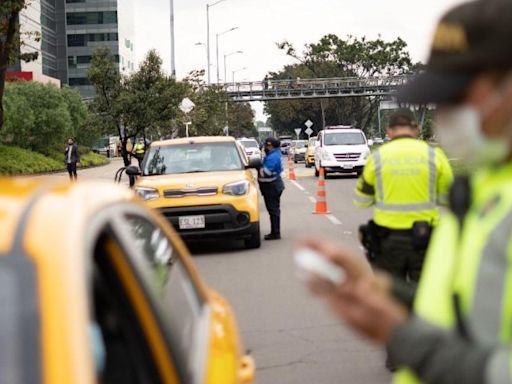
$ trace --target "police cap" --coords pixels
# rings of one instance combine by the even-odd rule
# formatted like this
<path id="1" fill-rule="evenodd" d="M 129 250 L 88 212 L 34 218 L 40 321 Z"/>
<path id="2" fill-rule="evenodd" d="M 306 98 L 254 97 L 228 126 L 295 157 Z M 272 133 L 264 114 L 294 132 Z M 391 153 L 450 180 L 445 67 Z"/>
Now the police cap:
<path id="1" fill-rule="evenodd" d="M 281 147 L 280 146 L 280 141 L 277 139 L 273 137 L 267 137 L 269 138 L 265 139 L 264 145 L 270 145 L 275 148 Z"/>

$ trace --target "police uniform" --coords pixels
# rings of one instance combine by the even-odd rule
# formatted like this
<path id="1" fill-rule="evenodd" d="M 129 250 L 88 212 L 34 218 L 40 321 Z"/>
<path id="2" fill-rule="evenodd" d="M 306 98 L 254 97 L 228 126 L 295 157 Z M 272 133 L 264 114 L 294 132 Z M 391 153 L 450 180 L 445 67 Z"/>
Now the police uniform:
<path id="1" fill-rule="evenodd" d="M 266 155 L 258 174 L 258 179 L 260 190 L 264 199 L 265 205 L 270 217 L 271 229 L 271 233 L 263 237 L 267 240 L 275 240 L 280 239 L 281 234 L 280 225 L 280 198 L 285 188 L 281 175 L 283 171 L 282 162 L 282 156 L 280 150 L 279 140 L 272 138 L 265 140 L 265 146 L 272 146 L 272 148 Z"/>
<path id="2" fill-rule="evenodd" d="M 452 170 L 443 151 L 413 137 L 405 136 L 396 138 L 374 151 L 370 157 L 356 186 L 354 202 L 357 207 L 367 207 L 374 206 L 374 213 L 371 236 L 375 237 L 372 241 L 377 244 L 372 251 L 372 263 L 377 267 L 405 280 L 418 282 L 431 227 L 436 227 L 440 219 L 437 205 L 446 203 L 448 191 L 453 179 Z M 413 125 L 412 114 L 408 122 Z"/>
<path id="3" fill-rule="evenodd" d="M 445 142 L 447 152 L 461 151 L 463 163 L 472 164 L 470 178 L 456 178 L 450 196 L 450 212 L 444 215 L 430 245 L 422 277 L 415 296 L 412 316 L 404 323 L 394 329 L 388 348 L 395 362 L 403 368 L 395 375 L 394 382 L 400 384 L 432 383 L 497 384 L 512 383 L 512 163 L 510 159 L 510 141 L 503 137 L 508 150 L 506 154 L 488 153 L 495 158 L 473 163 L 473 159 L 484 153 L 489 144 L 488 137 L 468 144 L 464 137 L 459 137 L 459 142 L 453 147 Z M 400 101 L 425 104 L 436 103 L 444 107 L 438 114 L 438 132 L 454 130 L 473 138 L 470 126 L 482 133 L 482 125 L 497 118 L 493 112 L 472 122 L 467 116 L 468 100 L 482 95 L 482 89 L 472 86 L 485 79 L 488 70 L 500 70 L 504 73 L 512 74 L 512 52 L 508 40 L 512 32 L 512 2 L 508 0 L 480 1 L 460 4 L 443 17 L 436 31 L 430 59 L 425 71 L 409 83 L 400 93 Z M 476 105 L 482 108 L 489 102 L 507 105 L 510 101 L 510 84 L 497 83 L 486 89 L 486 97 L 481 97 Z M 465 120 L 451 120 L 451 124 L 440 124 L 442 115 L 463 111 Z M 503 134 L 510 135 L 511 127 L 502 119 Z M 442 80 L 435 87 L 433 79 Z"/>

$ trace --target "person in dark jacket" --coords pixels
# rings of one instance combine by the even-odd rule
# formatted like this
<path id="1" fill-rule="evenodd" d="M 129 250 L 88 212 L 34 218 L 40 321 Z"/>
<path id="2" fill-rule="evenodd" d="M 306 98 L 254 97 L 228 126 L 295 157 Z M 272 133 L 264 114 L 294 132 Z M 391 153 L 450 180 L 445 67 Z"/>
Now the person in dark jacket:
<path id="1" fill-rule="evenodd" d="M 258 180 L 261 192 L 263 196 L 268 213 L 269 211 L 271 226 L 271 233 L 264 236 L 264 240 L 277 240 L 281 238 L 280 225 L 280 198 L 285 188 L 281 175 L 283 171 L 279 140 L 271 137 L 265 140 L 264 145 L 264 150 L 266 154 L 258 174 Z"/>
<path id="2" fill-rule="evenodd" d="M 65 162 L 67 166 L 67 170 L 71 181 L 77 181 L 77 165 L 80 161 L 78 151 L 78 147 L 76 143 L 74 138 L 70 137 L 68 140 L 68 144 L 65 150 Z"/>

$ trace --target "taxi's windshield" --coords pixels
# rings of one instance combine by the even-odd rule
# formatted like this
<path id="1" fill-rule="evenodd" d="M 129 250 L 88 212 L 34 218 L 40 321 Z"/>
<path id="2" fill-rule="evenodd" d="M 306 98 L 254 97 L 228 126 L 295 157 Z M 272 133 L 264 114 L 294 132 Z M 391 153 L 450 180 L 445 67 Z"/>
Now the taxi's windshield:
<path id="1" fill-rule="evenodd" d="M 225 143 L 200 143 L 151 147 L 144 164 L 144 175 L 163 175 L 170 174 L 193 173 L 240 170 L 245 169 L 235 142 L 227 142 Z"/>
<path id="2" fill-rule="evenodd" d="M 339 132 L 335 133 L 329 133 L 325 134 L 325 146 L 336 145 L 361 145 L 365 144 L 365 139 L 362 133 L 356 132 Z"/>

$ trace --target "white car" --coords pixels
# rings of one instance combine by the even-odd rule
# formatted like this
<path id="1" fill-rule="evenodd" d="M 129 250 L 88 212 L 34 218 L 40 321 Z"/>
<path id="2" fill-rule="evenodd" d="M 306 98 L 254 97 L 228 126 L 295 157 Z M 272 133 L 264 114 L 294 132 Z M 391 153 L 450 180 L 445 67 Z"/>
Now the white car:
<path id="1" fill-rule="evenodd" d="M 249 160 L 250 161 L 259 159 L 260 161 L 262 158 L 262 154 L 258 143 L 255 139 L 251 139 L 243 138 L 238 140 L 238 142 L 242 145 Z"/>
<path id="2" fill-rule="evenodd" d="M 315 175 L 319 177 L 320 167 L 324 168 L 325 175 L 332 173 L 356 173 L 360 176 L 370 154 L 370 151 L 367 140 L 362 130 L 348 126 L 334 126 L 327 127 L 318 134 L 318 138 L 317 145 L 315 149 Z"/>

